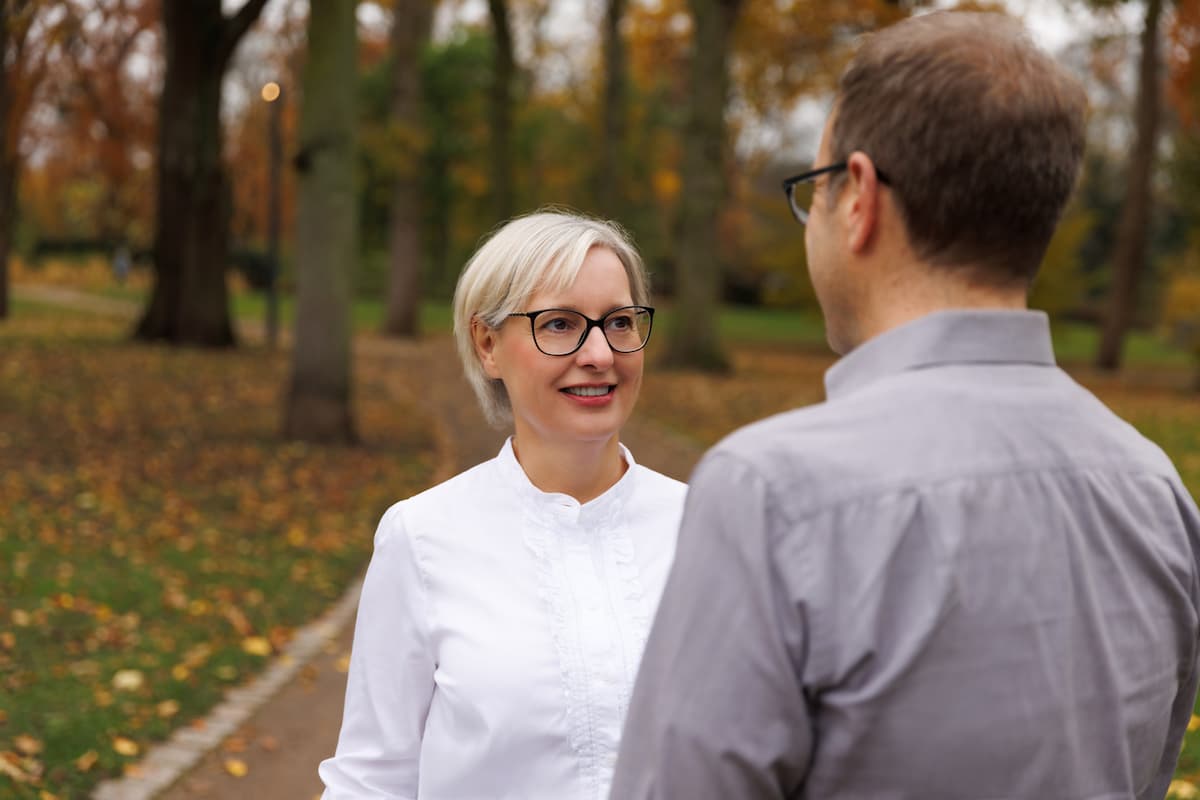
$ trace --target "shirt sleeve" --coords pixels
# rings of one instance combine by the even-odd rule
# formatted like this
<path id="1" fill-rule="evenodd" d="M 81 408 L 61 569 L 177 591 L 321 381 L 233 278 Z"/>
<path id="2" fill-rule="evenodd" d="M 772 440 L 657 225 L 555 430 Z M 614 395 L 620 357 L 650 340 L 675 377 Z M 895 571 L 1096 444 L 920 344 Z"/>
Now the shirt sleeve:
<path id="1" fill-rule="evenodd" d="M 430 643 L 425 591 L 409 535 L 404 530 L 401 503 L 384 514 L 375 536 L 374 549 L 359 602 L 341 730 L 335 755 L 321 763 L 319 773 L 326 789 L 322 800 L 416 800 L 419 758 L 425 723 L 434 689 L 434 664 Z"/>
<path id="2" fill-rule="evenodd" d="M 696 470 L 689 490 L 676 555 L 640 667 L 623 736 L 611 796 L 615 800 L 727 800 L 731 798 L 786 798 L 794 793 L 804 780 L 813 744 L 810 715 L 801 686 L 799 659 L 805 648 L 802 612 L 785 599 L 772 552 L 772 527 L 780 524 L 765 480 L 733 456 L 711 453 Z"/>

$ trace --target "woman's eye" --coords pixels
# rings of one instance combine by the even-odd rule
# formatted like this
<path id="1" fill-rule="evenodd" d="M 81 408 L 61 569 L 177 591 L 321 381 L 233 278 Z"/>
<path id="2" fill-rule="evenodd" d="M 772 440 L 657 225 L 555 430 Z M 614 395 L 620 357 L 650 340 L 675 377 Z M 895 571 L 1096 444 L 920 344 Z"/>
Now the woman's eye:
<path id="1" fill-rule="evenodd" d="M 565 317 L 553 317 L 548 319 L 542 324 L 542 328 L 548 332 L 559 333 L 570 331 L 575 327 L 571 320 Z"/>
<path id="2" fill-rule="evenodd" d="M 621 331 L 630 329 L 633 325 L 632 318 L 626 315 L 620 315 L 622 316 L 610 317 L 607 322 L 607 326 L 610 330 Z"/>

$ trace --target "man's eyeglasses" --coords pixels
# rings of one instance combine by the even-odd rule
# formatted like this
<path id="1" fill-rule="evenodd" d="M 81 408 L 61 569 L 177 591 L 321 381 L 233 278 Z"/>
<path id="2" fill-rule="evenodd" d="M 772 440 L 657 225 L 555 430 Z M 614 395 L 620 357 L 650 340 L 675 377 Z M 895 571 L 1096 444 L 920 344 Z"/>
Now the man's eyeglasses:
<path id="1" fill-rule="evenodd" d="M 652 307 L 632 305 L 613 309 L 598 319 L 592 319 L 575 310 L 554 308 L 527 312 L 510 313 L 508 317 L 527 317 L 530 321 L 531 329 L 535 345 L 542 353 L 552 356 L 565 356 L 573 354 L 581 348 L 593 328 L 599 328 L 611 349 L 619 353 L 632 353 L 644 348 L 650 336 L 654 312 Z"/>
<path id="2" fill-rule="evenodd" d="M 802 224 L 807 224 L 813 195 L 813 182 L 822 175 L 839 172 L 848 168 L 848 161 L 839 163 L 815 169 L 784 180 L 782 185 L 788 200 L 791 211 L 795 219 Z M 877 167 L 875 171 L 879 181 L 886 185 L 890 184 L 889 178 Z"/>

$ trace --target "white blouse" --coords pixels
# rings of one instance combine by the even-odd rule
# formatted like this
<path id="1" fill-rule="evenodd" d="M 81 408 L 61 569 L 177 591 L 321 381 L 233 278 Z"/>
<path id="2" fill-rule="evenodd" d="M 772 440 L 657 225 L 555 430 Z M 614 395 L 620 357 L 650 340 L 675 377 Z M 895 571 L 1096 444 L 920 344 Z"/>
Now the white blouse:
<path id="1" fill-rule="evenodd" d="M 628 450 L 621 446 L 628 468 L 619 481 L 601 496 L 582 505 L 567 495 L 542 492 L 530 483 L 507 441 L 497 457 L 390 508 L 380 522 L 358 612 L 342 726 L 336 754 L 319 766 L 327 800 L 603 800 L 607 798 L 622 726 L 642 650 L 672 558 L 686 485 L 636 464 Z"/>

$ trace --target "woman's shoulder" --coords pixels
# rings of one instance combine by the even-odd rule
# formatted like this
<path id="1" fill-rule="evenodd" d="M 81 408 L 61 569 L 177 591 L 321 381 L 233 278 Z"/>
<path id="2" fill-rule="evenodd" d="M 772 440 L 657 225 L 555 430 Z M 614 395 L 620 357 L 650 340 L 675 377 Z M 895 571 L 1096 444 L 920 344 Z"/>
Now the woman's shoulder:
<path id="1" fill-rule="evenodd" d="M 487 488 L 495 483 L 491 460 L 470 468 L 450 478 L 409 497 L 396 502 L 385 512 L 380 528 L 395 531 L 407 531 L 409 535 L 441 529 L 450 521 L 474 513 L 490 493 Z"/>
<path id="2" fill-rule="evenodd" d="M 687 484 L 661 473 L 639 464 L 635 468 L 637 472 L 637 493 L 650 502 L 662 503 L 667 502 L 682 505 L 687 491 Z"/>

